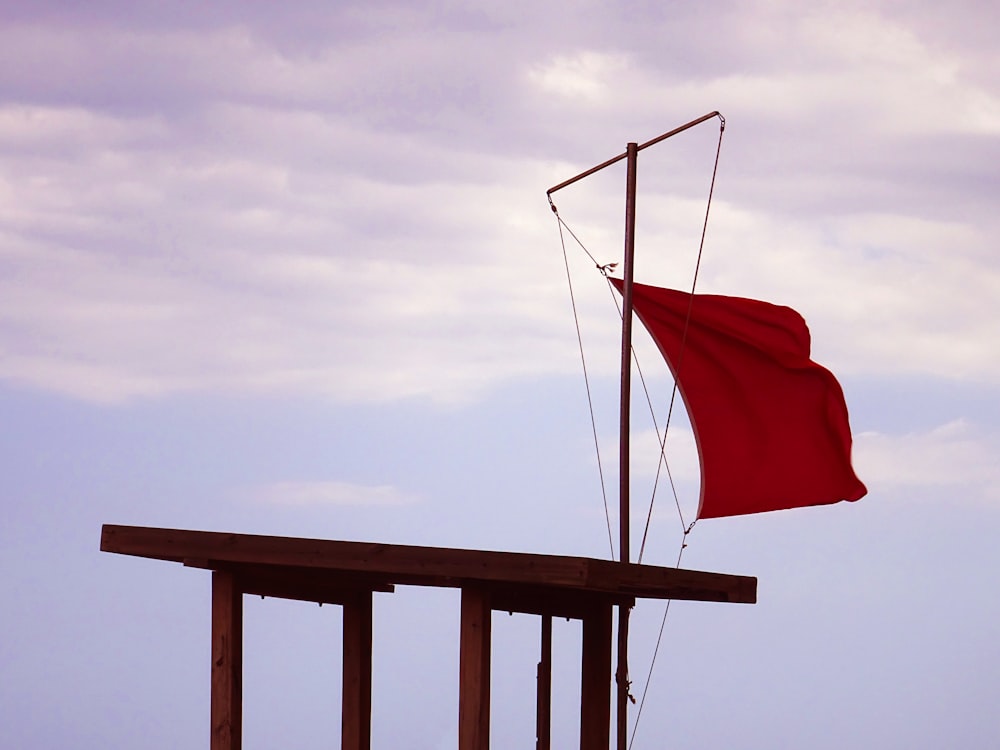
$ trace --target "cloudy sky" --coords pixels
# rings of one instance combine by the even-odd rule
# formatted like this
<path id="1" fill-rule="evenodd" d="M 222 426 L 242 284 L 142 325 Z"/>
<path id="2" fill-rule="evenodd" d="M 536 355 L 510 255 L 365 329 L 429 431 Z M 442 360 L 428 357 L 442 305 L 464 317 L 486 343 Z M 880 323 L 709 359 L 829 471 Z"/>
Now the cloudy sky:
<path id="1" fill-rule="evenodd" d="M 545 199 L 546 188 L 686 121 L 718 109 L 727 120 L 698 290 L 762 298 L 796 307 L 810 322 L 814 357 L 840 376 L 852 416 L 856 467 L 870 495 L 853 504 L 702 522 L 690 536 L 684 566 L 759 576 L 757 606 L 679 603 L 671 611 L 634 747 L 986 747 L 997 737 L 1000 490 L 1000 177 L 1000 12 L 985 3 L 599 2 L 367 2 L 68 3 L 39 1 L 0 7 L 0 745 L 7 747 L 186 747 L 208 742 L 209 576 L 173 565 L 98 553 L 102 522 L 608 557 L 608 534 L 557 225 Z M 247 600 L 245 747 L 326 747 L 339 729 L 339 613 L 335 607 Z M 374 746 L 455 748 L 458 598 L 453 592 L 401 589 L 376 601 Z M 719 131 L 715 119 L 641 155 L 637 280 L 685 288 L 690 284 Z M 599 273 L 574 242 L 567 245 L 594 394 L 606 479 L 615 487 L 617 315 Z M 495 615 L 494 746 L 531 744 L 537 620 Z M 601 263 L 621 258 L 624 170 L 617 166 L 555 195 L 561 216 Z M 570 745 L 576 733 L 578 625 L 556 624 L 555 738 Z M 656 459 L 644 397 L 637 395 L 634 517 L 644 515 Z M 644 561 L 672 564 L 682 528 L 671 498 L 659 497 Z M 670 445 L 684 514 L 697 506 L 697 461 L 683 417 Z M 632 676 L 644 683 L 663 608 L 645 604 L 634 615 Z M 661 425 L 671 384 L 645 339 L 636 342 Z"/>

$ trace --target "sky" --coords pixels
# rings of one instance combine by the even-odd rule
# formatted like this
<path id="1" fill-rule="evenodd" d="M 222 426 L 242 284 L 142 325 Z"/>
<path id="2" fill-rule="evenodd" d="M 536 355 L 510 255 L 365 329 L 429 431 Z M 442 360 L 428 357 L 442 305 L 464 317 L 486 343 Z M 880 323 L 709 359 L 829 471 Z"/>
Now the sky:
<path id="1" fill-rule="evenodd" d="M 838 374 L 851 413 L 855 467 L 870 493 L 859 502 L 700 522 L 688 538 L 683 567 L 758 576 L 756 606 L 675 602 L 667 620 L 633 747 L 844 748 L 991 746 L 999 730 L 1000 656 L 995 626 L 1000 614 L 1000 254 L 1000 54 L 994 41 L 1000 10 L 984 2 L 403 2 L 0 3 L 0 746 L 30 748 L 186 747 L 208 742 L 210 577 L 201 570 L 98 552 L 102 523 L 610 557 L 599 467 L 616 504 L 618 319 L 600 274 L 572 240 L 567 246 L 602 454 L 595 451 L 558 227 L 544 195 L 549 187 L 656 135 L 716 109 L 727 119 L 697 290 L 790 304 L 810 323 L 814 358 Z M 244 747 L 327 747 L 339 735 L 340 611 L 334 606 L 246 599 Z M 456 747 L 458 593 L 401 586 L 375 602 L 373 746 L 442 749 Z M 685 289 L 691 285 L 719 132 L 715 119 L 640 155 L 636 280 Z M 538 619 L 494 613 L 493 746 L 531 746 Z M 554 195 L 561 217 L 600 263 L 621 260 L 624 172 L 620 164 Z M 578 731 L 579 623 L 555 623 L 554 741 L 572 746 Z M 641 392 L 634 397 L 633 519 L 645 517 L 656 459 L 652 422 Z M 685 524 L 697 509 L 697 456 L 684 414 L 676 414 L 667 445 Z M 658 492 L 643 562 L 675 564 L 683 526 L 671 496 Z M 637 697 L 645 682 L 664 609 L 646 601 L 633 612 L 631 672 Z M 662 427 L 671 384 L 648 339 L 637 331 L 636 350 Z M 633 520 L 632 550 L 639 548 L 643 523 Z"/>

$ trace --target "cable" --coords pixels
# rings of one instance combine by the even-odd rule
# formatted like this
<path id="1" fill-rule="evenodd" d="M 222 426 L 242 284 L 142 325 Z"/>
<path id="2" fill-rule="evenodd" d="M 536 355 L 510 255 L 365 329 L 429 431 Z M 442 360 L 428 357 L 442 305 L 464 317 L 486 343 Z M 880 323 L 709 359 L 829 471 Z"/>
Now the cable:
<path id="1" fill-rule="evenodd" d="M 557 219 L 559 230 L 559 234 L 577 337 L 583 371 L 599 475 L 607 527 L 611 559 L 615 559 L 615 553 L 606 486 L 600 454 L 595 415 L 580 326 L 563 230 L 565 224 L 559 215 L 556 207 L 550 197 L 550 205 Z M 567 227 L 565 228 L 592 260 L 597 264 L 593 257 L 572 231 Z"/>
<path id="2" fill-rule="evenodd" d="M 725 125 L 725 120 L 720 117 L 720 128 L 709 191 L 691 288 L 688 307 L 685 318 L 680 345 L 678 360 L 676 364 L 675 375 L 661 446 L 661 459 L 665 461 L 665 449 L 667 436 L 671 422 L 677 395 L 679 378 L 683 363 L 694 300 L 694 296 L 701 264 L 714 189 L 718 168 Z M 656 484 L 650 502 L 646 522 L 640 547 L 640 560 L 647 541 L 655 498 Z M 682 526 L 684 528 L 685 520 L 678 501 L 677 508 Z"/>

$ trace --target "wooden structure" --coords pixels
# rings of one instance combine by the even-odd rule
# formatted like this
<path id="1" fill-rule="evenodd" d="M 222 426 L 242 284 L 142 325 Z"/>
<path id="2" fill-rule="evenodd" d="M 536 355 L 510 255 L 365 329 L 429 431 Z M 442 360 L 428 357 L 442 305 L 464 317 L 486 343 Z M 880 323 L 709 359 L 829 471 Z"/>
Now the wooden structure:
<path id="1" fill-rule="evenodd" d="M 489 746 L 491 643 L 491 613 L 496 610 L 542 615 L 542 645 L 538 684 L 538 749 L 547 750 L 551 659 L 551 617 L 579 618 L 583 622 L 580 750 L 607 750 L 610 728 L 612 637 L 612 606 L 630 607 L 636 598 L 674 599 L 748 603 L 756 601 L 756 578 L 573 557 L 323 540 L 125 526 L 104 525 L 100 550 L 170 561 L 212 571 L 211 750 L 238 750 L 241 746 L 242 708 L 242 594 L 252 594 L 341 605 L 344 611 L 343 646 L 342 749 L 369 750 L 370 744 L 373 592 L 391 592 L 396 584 L 461 588 L 458 733 L 460 750 L 486 750 Z"/>

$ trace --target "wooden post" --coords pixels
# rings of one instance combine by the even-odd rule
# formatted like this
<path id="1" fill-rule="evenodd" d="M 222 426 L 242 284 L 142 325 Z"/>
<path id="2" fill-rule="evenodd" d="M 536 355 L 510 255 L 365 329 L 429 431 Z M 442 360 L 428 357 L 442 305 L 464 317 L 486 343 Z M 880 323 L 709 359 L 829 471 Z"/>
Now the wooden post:
<path id="1" fill-rule="evenodd" d="M 234 574 L 226 571 L 214 571 L 212 577 L 211 720 L 211 750 L 240 750 L 242 737 L 242 592 Z"/>
<path id="2" fill-rule="evenodd" d="M 551 658 L 552 630 L 552 615 L 543 615 L 541 631 L 541 650 L 537 673 L 536 726 L 536 750 L 550 750 L 551 736 L 551 681 L 552 663 Z"/>
<path id="3" fill-rule="evenodd" d="M 459 737 L 458 750 L 488 750 L 490 729 L 491 606 L 488 592 L 478 588 L 469 586 L 462 588 L 459 681 Z"/>
<path id="4" fill-rule="evenodd" d="M 610 731 L 611 664 L 612 636 L 612 609 L 610 603 L 600 602 L 594 605 L 592 611 L 583 618 L 580 750 L 607 750 Z"/>
<path id="5" fill-rule="evenodd" d="M 342 750 L 370 750 L 371 734 L 372 623 L 372 591 L 365 591 L 343 601 L 343 672 L 342 695 Z"/>

